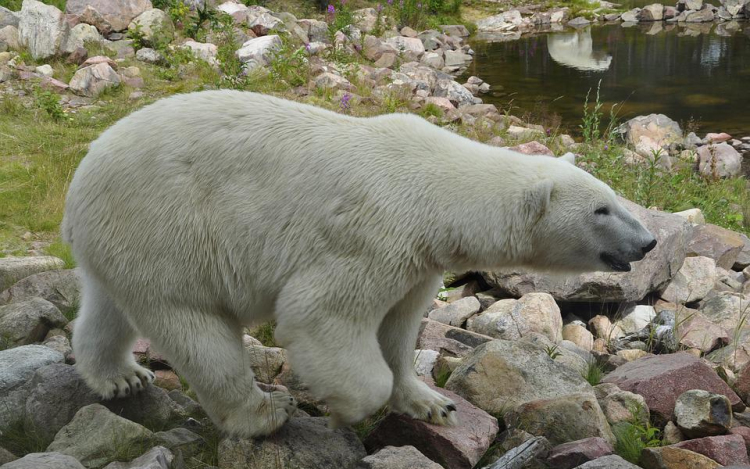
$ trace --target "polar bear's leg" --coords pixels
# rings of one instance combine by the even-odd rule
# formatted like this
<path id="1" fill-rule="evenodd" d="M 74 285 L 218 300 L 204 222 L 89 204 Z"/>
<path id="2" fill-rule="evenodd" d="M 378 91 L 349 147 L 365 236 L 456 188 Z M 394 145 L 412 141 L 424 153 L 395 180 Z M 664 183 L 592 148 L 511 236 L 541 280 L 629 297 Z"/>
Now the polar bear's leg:
<path id="1" fill-rule="evenodd" d="M 76 369 L 91 389 L 99 394 L 105 399 L 116 397 L 124 397 L 138 392 L 154 379 L 154 373 L 138 365 L 133 357 L 132 350 L 136 337 L 136 331 L 117 307 L 104 289 L 101 283 L 92 276 L 83 272 L 82 277 L 83 284 L 81 306 L 74 328 L 72 342 L 76 360 Z"/>
<path id="2" fill-rule="evenodd" d="M 139 315 L 139 324 L 153 331 L 165 331 L 150 338 L 157 350 L 165 355 L 178 372 L 185 378 L 196 393 L 201 404 L 213 421 L 229 434 L 245 437 L 257 437 L 271 434 L 285 423 L 296 410 L 296 402 L 290 394 L 278 391 L 266 393 L 257 386 L 241 337 L 242 326 L 221 312 L 199 311 L 185 307 L 177 308 L 171 307 Z"/>
<path id="3" fill-rule="evenodd" d="M 393 393 L 390 400 L 390 406 L 393 411 L 438 424 L 456 424 L 456 408 L 454 403 L 419 380 L 414 369 L 414 351 L 421 320 L 440 283 L 440 276 L 428 279 L 416 286 L 400 301 L 392 308 L 384 319 L 379 330 L 379 339 L 385 358 L 394 374 Z"/>
<path id="4" fill-rule="evenodd" d="M 355 423 L 378 411 L 387 403 L 392 391 L 393 375 L 382 355 L 377 338 L 377 329 L 386 311 L 373 308 L 378 298 L 363 300 L 364 294 L 360 294 L 348 286 L 346 281 L 336 282 L 332 273 L 325 279 L 331 282 L 326 286 L 313 286 L 314 295 L 310 295 L 309 275 L 305 275 L 297 282 L 291 282 L 284 288 L 277 302 L 277 320 L 276 337 L 289 353 L 292 368 L 309 387 L 316 397 L 325 401 L 331 411 L 330 427 L 335 428 Z"/>

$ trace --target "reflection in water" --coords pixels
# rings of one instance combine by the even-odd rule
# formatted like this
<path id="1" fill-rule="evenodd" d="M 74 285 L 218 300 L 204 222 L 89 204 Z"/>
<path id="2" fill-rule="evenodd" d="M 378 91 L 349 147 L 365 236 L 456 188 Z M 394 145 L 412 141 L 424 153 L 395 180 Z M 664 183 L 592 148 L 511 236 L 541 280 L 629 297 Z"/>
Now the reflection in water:
<path id="1" fill-rule="evenodd" d="M 474 42 L 475 58 L 466 75 L 477 75 L 497 89 L 504 89 L 505 95 L 488 96 L 483 99 L 505 109 L 511 100 L 517 114 L 538 111 L 560 115 L 564 129 L 575 131 L 581 121 L 583 104 L 587 93 L 601 80 L 601 97 L 605 102 L 602 110 L 607 114 L 612 104 L 623 103 L 618 116 L 620 120 L 642 114 L 663 113 L 684 125 L 691 120 L 697 121 L 701 132 L 724 131 L 737 136 L 750 136 L 750 23 L 727 22 L 722 24 L 688 25 L 665 24 L 656 32 L 651 24 L 628 28 L 617 25 L 595 26 L 580 32 L 538 34 L 515 41 L 492 43 Z"/>
<path id="2" fill-rule="evenodd" d="M 567 33 L 549 34 L 547 37 L 547 46 L 549 54 L 555 61 L 561 65 L 584 71 L 603 71 L 608 69 L 612 60 L 611 56 L 601 52 L 594 52 L 590 28 Z"/>

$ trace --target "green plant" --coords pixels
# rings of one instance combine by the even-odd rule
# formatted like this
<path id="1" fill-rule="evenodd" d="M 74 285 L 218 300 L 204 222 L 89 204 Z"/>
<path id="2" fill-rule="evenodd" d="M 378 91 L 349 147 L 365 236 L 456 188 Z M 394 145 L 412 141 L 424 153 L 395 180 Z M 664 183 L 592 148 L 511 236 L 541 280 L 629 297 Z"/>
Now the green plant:
<path id="1" fill-rule="evenodd" d="M 0 436 L 0 446 L 17 456 L 22 457 L 31 453 L 44 452 L 50 442 L 35 431 L 24 428 L 23 422 L 19 422 L 4 430 Z"/>
<path id="2" fill-rule="evenodd" d="M 586 370 L 581 373 L 584 378 L 587 382 L 593 386 L 595 386 L 601 383 L 601 380 L 604 374 L 604 370 L 602 366 L 595 360 L 590 360 L 587 364 Z"/>
<path id="3" fill-rule="evenodd" d="M 602 115 L 601 108 L 603 104 L 600 99 L 600 92 L 601 80 L 598 81 L 596 93 L 596 99 L 591 109 L 589 106 L 589 100 L 591 89 L 588 90 L 584 104 L 583 122 L 579 127 L 581 128 L 584 140 L 587 143 L 591 143 L 599 139 L 600 133 L 600 124 Z"/>
<path id="4" fill-rule="evenodd" d="M 353 425 L 353 429 L 361 441 L 364 441 L 388 414 L 388 407 L 383 407 L 374 414 Z"/>
<path id="5" fill-rule="evenodd" d="M 23 111 L 24 107 L 20 99 L 16 96 L 10 93 L 2 94 L 2 101 L 0 101 L 0 113 L 1 113 L 7 116 L 17 116 Z"/>
<path id="6" fill-rule="evenodd" d="M 58 238 L 58 239 L 48 246 L 45 250 L 48 255 L 56 257 L 63 260 L 65 269 L 71 269 L 76 267 L 76 263 L 73 257 L 70 245 L 69 245 Z"/>
<path id="7" fill-rule="evenodd" d="M 556 345 L 552 345 L 545 348 L 545 351 L 550 358 L 554 360 L 555 359 L 562 354 L 558 350 L 558 346 Z"/>
<path id="8" fill-rule="evenodd" d="M 249 333 L 250 335 L 260 341 L 264 346 L 269 347 L 275 347 L 277 346 L 275 342 L 274 335 L 275 328 L 276 326 L 275 322 L 269 322 L 260 325 L 254 329 L 250 330 Z"/>
<path id="9" fill-rule="evenodd" d="M 45 111 L 47 115 L 55 121 L 63 121 L 67 117 L 63 109 L 58 95 L 50 91 L 46 90 L 36 89 L 34 95 L 36 106 Z"/>
<path id="10" fill-rule="evenodd" d="M 448 380 L 452 374 L 452 371 L 446 367 L 444 367 L 437 371 L 437 375 L 435 378 L 435 384 L 437 387 L 444 388 Z"/>
<path id="11" fill-rule="evenodd" d="M 269 65 L 272 78 L 276 81 L 280 81 L 292 87 L 301 86 L 307 83 L 310 77 L 310 67 L 305 47 L 294 48 L 290 41 L 286 35 L 282 35 L 282 46 L 277 50 L 273 52 Z"/>
<path id="12" fill-rule="evenodd" d="M 126 34 L 127 38 L 132 40 L 132 45 L 135 51 L 137 51 L 147 46 L 146 45 L 145 33 L 143 32 L 141 23 L 136 22 L 133 29 L 128 29 Z"/>
<path id="13" fill-rule="evenodd" d="M 207 23 L 211 29 L 216 29 L 220 24 L 220 17 L 216 10 L 206 1 L 205 5 L 197 7 L 195 16 L 192 23 L 188 29 L 188 35 L 189 35 L 197 40 L 204 39 L 200 34 L 203 30 L 203 28 Z"/>
<path id="14" fill-rule="evenodd" d="M 424 118 L 431 117 L 442 118 L 444 113 L 442 109 L 438 106 L 433 103 L 428 103 L 421 109 L 420 113 Z"/>
<path id="15" fill-rule="evenodd" d="M 634 464 L 639 462 L 643 449 L 662 446 L 662 442 L 660 438 L 660 430 L 652 426 L 648 423 L 644 424 L 632 421 L 619 423 L 611 427 L 616 438 L 615 452 L 624 459 Z"/>

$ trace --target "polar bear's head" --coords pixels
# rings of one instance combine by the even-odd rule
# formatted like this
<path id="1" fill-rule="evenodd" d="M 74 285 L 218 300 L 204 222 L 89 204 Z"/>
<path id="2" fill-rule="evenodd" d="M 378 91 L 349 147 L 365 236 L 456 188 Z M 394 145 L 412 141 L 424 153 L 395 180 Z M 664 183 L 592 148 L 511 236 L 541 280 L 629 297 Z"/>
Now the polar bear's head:
<path id="1" fill-rule="evenodd" d="M 531 230 L 534 267 L 555 271 L 575 272 L 592 271 L 611 271 L 622 272 L 631 270 L 630 263 L 643 259 L 656 245 L 656 239 L 619 201 L 611 188 L 594 177 L 572 164 L 568 156 L 548 163 L 552 166 L 544 169 L 545 177 L 531 186 L 526 193 L 526 208 L 536 215 Z"/>

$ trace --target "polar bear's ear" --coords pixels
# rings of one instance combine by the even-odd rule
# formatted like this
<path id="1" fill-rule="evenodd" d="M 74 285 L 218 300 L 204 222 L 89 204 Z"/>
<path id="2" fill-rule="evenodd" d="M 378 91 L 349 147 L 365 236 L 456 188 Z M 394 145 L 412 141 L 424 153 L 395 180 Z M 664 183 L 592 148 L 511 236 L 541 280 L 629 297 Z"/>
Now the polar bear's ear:
<path id="1" fill-rule="evenodd" d="M 552 179 L 545 179 L 536 183 L 525 191 L 525 208 L 531 220 L 535 221 L 542 216 L 549 204 L 552 190 L 554 185 Z"/>
<path id="2" fill-rule="evenodd" d="M 575 155 L 571 152 L 568 152 L 560 157 L 559 157 L 561 160 L 569 163 L 575 165 L 576 163 L 575 159 Z"/>

